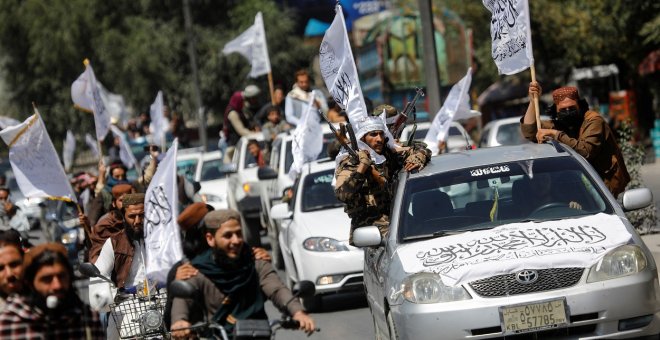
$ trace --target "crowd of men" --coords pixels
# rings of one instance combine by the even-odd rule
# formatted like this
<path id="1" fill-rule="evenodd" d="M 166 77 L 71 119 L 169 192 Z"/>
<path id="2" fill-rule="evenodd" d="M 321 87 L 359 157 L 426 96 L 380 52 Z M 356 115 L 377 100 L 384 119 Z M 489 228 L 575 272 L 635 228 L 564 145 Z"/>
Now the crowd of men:
<path id="1" fill-rule="evenodd" d="M 178 176 L 180 213 L 178 217 L 185 259 L 172 267 L 168 280 L 187 280 L 204 295 L 205 299 L 172 298 L 168 305 L 166 321 L 176 337 L 185 338 L 190 335 L 190 325 L 205 318 L 217 321 L 230 331 L 239 319 L 266 318 L 264 304 L 267 299 L 291 315 L 305 332 L 312 333 L 316 325 L 279 277 L 271 264 L 269 255 L 264 249 L 251 247 L 243 241 L 240 215 L 232 210 L 214 211 L 212 207 L 196 200 L 195 193 L 200 187 Z M 107 316 L 108 306 L 113 300 L 105 286 L 90 286 L 90 308 L 78 298 L 73 283 L 75 276 L 66 251 L 60 244 L 48 243 L 27 249 L 21 234 L 15 231 L 21 223 L 20 212 L 8 199 L 10 191 L 0 184 L 0 222 L 4 230 L 0 235 L 0 338 L 117 338 L 115 321 Z M 148 164 L 135 182 L 126 180 L 127 167 L 119 161 L 99 162 L 98 176 L 83 171 L 70 177 L 80 209 L 79 220 L 86 233 L 86 259 L 93 264 L 120 289 L 139 286 L 145 282 L 144 193 L 156 171 L 162 154 L 157 147 L 149 148 Z M 421 142 L 404 147 L 388 137 L 388 124 L 400 113 L 391 106 L 379 106 L 355 124 L 357 128 L 356 156 L 337 149 L 335 193 L 351 219 L 351 245 L 353 230 L 365 226 L 376 224 L 385 238 L 388 234 L 390 208 L 393 192 L 392 179 L 400 171 L 422 171 L 431 159 L 431 151 Z M 552 121 L 542 123 L 538 130 L 532 104 L 521 120 L 521 133 L 530 140 L 541 142 L 550 137 L 572 147 L 592 164 L 615 195 L 621 193 L 630 179 L 612 132 L 597 112 L 590 111 L 575 88 L 565 87 L 553 92 Z M 305 70 L 295 73 L 295 85 L 285 96 L 282 87 L 275 87 L 271 102 L 258 109 L 256 99 L 261 91 L 253 84 L 233 94 L 225 111 L 220 141 L 226 162 L 230 162 L 235 146 L 240 137 L 262 131 L 265 141 L 271 141 L 279 134 L 295 127 L 309 104 L 335 122 L 346 121 L 346 116 L 332 100 L 327 101 L 321 91 L 312 89 L 309 75 Z M 133 139 L 148 131 L 148 117 L 142 117 L 129 130 Z M 252 152 L 259 166 L 266 165 L 267 159 L 256 144 Z M 529 89 L 530 97 L 541 96 L 541 86 L 532 82 Z M 380 116 L 384 110 L 388 115 L 387 121 Z"/>

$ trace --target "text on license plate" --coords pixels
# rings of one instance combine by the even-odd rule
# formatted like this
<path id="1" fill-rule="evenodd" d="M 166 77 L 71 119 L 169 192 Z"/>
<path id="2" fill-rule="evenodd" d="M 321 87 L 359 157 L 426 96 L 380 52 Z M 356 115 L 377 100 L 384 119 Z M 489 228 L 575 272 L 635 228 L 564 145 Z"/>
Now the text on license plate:
<path id="1" fill-rule="evenodd" d="M 530 304 L 500 307 L 500 315 L 502 322 L 502 329 L 505 335 L 543 330 L 546 329 L 564 327 L 568 325 L 568 320 L 565 305 L 565 299 L 558 299 L 556 300 L 551 300 Z"/>

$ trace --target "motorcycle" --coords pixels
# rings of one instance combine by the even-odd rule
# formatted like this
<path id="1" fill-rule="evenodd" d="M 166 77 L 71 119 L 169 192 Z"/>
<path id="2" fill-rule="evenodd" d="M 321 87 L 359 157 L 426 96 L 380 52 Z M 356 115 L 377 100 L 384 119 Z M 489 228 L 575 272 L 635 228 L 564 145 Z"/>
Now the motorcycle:
<path id="1" fill-rule="evenodd" d="M 227 340 L 274 340 L 276 332 L 280 329 L 299 329 L 300 326 L 298 322 L 292 318 L 286 310 L 281 310 L 282 316 L 278 319 L 269 321 L 267 320 L 237 320 L 234 329 L 232 336 L 230 338 L 224 327 L 216 322 L 208 320 L 193 325 L 187 328 L 200 339 Z M 170 296 L 187 299 L 195 299 L 195 301 L 203 301 L 203 297 L 200 295 L 199 291 L 188 282 L 181 280 L 173 280 L 168 289 Z M 288 301 L 286 305 L 298 297 L 307 298 L 314 296 L 315 290 L 315 285 L 310 281 L 302 281 L 295 284 L 292 290 L 293 294 L 292 299 Z M 319 332 L 321 328 L 316 328 L 315 331 Z M 208 315 L 204 311 L 203 315 Z"/>
<path id="2" fill-rule="evenodd" d="M 148 284 L 149 287 L 141 286 L 118 290 L 114 298 L 114 302 L 109 305 L 112 322 L 116 327 L 108 327 L 108 338 L 131 339 L 170 339 L 170 332 L 166 329 L 163 318 L 167 298 L 167 294 L 164 290 L 160 290 L 156 285 Z M 111 284 L 114 288 L 114 283 L 109 279 L 101 275 L 97 267 L 90 263 L 82 263 L 79 268 L 80 274 L 90 277 L 96 277 Z"/>

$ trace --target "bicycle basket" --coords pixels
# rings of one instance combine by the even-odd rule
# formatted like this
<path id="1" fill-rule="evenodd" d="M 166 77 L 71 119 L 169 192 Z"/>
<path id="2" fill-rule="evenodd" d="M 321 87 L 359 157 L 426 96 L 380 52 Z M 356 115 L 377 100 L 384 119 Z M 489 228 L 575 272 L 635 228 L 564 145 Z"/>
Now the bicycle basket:
<path id="1" fill-rule="evenodd" d="M 132 339 L 134 338 L 166 333 L 162 318 L 167 298 L 167 293 L 158 293 L 150 296 L 141 297 L 136 295 L 124 300 L 110 305 L 111 314 L 117 330 L 120 339 Z"/>

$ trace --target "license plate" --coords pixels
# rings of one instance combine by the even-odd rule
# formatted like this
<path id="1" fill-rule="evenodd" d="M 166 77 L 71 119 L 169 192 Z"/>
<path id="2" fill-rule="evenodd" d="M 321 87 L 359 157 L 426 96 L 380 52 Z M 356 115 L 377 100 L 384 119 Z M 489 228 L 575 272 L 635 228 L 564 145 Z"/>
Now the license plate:
<path id="1" fill-rule="evenodd" d="M 508 335 L 531 332 L 555 328 L 567 327 L 569 322 L 565 299 L 563 298 L 537 302 L 537 303 L 508 306 L 504 306 L 499 308 L 501 322 L 504 335 Z"/>

